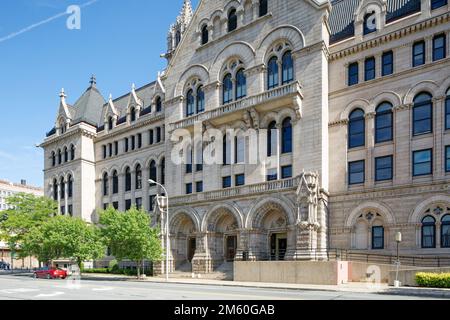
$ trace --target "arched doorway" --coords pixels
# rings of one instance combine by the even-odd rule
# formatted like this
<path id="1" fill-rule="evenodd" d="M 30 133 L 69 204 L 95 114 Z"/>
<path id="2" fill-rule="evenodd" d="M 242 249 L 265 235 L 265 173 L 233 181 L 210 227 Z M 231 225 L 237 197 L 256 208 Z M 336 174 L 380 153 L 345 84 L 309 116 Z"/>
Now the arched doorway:
<path id="1" fill-rule="evenodd" d="M 197 248 L 197 233 L 196 226 L 192 218 L 187 213 L 178 213 L 172 220 L 170 228 L 171 232 L 171 250 L 175 269 L 188 269 L 191 265 L 193 259 Z M 184 271 L 190 271 L 189 269 Z"/>

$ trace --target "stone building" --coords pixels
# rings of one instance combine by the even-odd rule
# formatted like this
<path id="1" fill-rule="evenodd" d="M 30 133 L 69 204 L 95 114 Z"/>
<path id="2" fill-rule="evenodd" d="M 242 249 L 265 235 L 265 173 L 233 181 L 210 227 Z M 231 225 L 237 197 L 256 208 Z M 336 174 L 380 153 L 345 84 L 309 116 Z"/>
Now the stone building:
<path id="1" fill-rule="evenodd" d="M 402 252 L 417 255 L 441 255 L 450 253 L 450 198 L 449 194 L 450 140 L 449 4 L 444 0 L 233 0 L 201 0 L 194 13 L 189 0 L 185 1 L 181 13 L 168 33 L 167 67 L 154 82 L 118 98 L 105 100 L 96 87 L 95 77 L 84 95 L 72 106 L 67 103 L 63 90 L 60 95 L 60 105 L 54 128 L 42 144 L 45 151 L 45 194 L 59 200 L 60 214 L 72 214 L 95 222 L 98 210 L 111 205 L 123 211 L 135 204 L 152 213 L 155 221 L 166 222 L 155 207 L 155 196 L 162 191 L 146 182 L 151 178 L 166 186 L 169 194 L 170 270 L 191 268 L 197 272 L 211 272 L 229 260 L 326 260 L 328 250 L 335 248 L 381 254 L 394 253 L 394 232 L 404 232 Z M 212 163 L 202 159 L 208 155 L 220 160 Z M 258 162 L 248 161 L 258 153 Z"/>

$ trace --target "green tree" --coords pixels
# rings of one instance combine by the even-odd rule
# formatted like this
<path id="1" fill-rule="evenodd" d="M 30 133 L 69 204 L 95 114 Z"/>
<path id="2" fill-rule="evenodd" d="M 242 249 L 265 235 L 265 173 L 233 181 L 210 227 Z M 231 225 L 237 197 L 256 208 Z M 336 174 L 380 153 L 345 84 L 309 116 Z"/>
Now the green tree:
<path id="1" fill-rule="evenodd" d="M 76 262 L 81 269 L 82 262 L 88 260 L 95 260 L 103 257 L 106 249 L 104 245 L 100 230 L 96 226 L 89 224 L 78 218 L 73 218 L 66 216 L 58 216 L 47 221 L 40 226 L 32 229 L 30 233 L 25 236 L 23 245 L 26 250 L 31 252 L 38 257 L 40 261 L 48 261 L 61 258 L 70 259 Z"/>
<path id="2" fill-rule="evenodd" d="M 18 247 L 21 247 L 24 237 L 34 228 L 38 227 L 50 219 L 54 215 L 57 210 L 57 203 L 51 199 L 44 197 L 38 197 L 31 194 L 20 193 L 7 198 L 6 203 L 13 208 L 2 212 L 0 219 L 0 239 L 9 244 L 10 249 L 13 253 Z M 31 254 L 22 248 L 20 251 L 20 255 L 22 258 Z"/>
<path id="3" fill-rule="evenodd" d="M 143 261 L 148 260 L 155 262 L 161 260 L 163 251 L 159 237 L 159 230 L 155 228 L 151 228 L 151 220 L 148 214 L 142 210 L 138 210 L 134 207 L 126 212 L 120 212 L 111 207 L 100 214 L 100 223 L 102 226 L 102 232 L 107 245 L 111 250 L 112 254 L 119 260 L 127 259 L 135 262 L 137 266 L 138 278 L 140 278 L 140 267 Z"/>

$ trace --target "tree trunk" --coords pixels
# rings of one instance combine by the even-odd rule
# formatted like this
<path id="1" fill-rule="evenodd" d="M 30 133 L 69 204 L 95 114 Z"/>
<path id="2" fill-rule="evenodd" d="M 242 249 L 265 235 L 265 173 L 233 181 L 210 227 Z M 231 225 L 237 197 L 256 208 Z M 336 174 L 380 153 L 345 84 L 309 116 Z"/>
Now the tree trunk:
<path id="1" fill-rule="evenodd" d="M 140 279 L 140 261 L 136 261 L 137 267 L 137 278 Z"/>

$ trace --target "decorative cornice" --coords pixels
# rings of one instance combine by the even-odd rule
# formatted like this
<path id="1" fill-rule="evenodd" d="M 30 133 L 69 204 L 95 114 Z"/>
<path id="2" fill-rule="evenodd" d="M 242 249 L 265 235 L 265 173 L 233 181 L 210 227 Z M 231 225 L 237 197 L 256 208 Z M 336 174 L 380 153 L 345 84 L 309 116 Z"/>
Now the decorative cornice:
<path id="1" fill-rule="evenodd" d="M 341 119 L 343 120 L 333 121 L 335 122 L 330 122 L 328 126 L 331 128 L 332 127 L 339 126 L 348 125 L 348 119 Z"/>

